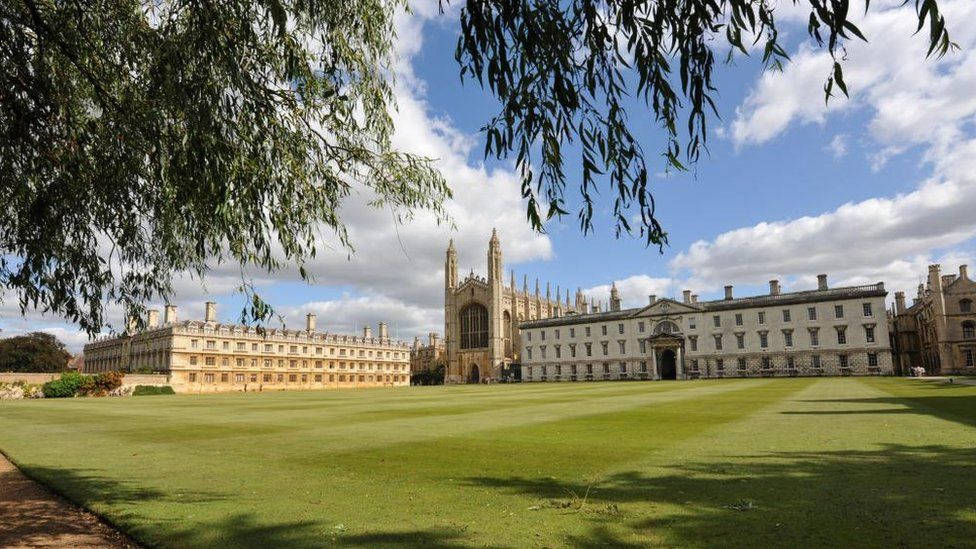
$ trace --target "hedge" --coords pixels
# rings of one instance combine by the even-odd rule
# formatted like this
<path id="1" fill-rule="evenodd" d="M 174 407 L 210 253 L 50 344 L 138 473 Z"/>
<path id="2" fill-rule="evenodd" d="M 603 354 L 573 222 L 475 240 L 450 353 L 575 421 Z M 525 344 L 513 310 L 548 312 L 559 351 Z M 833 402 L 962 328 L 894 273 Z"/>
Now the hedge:
<path id="1" fill-rule="evenodd" d="M 138 385 L 134 387 L 133 396 L 165 395 L 171 395 L 176 393 L 171 386 L 156 386 Z"/>

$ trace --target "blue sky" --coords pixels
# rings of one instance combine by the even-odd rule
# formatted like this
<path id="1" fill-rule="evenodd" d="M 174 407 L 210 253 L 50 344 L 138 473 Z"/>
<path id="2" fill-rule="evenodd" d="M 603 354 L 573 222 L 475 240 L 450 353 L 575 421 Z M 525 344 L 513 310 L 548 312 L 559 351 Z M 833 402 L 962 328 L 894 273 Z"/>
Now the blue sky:
<path id="1" fill-rule="evenodd" d="M 595 233 L 583 238 L 574 215 L 548 224 L 546 235 L 533 234 L 526 224 L 512 164 L 482 161 L 483 140 L 478 130 L 498 106 L 473 80 L 460 84 L 454 52 L 457 29 L 457 12 L 438 15 L 435 2 L 413 3 L 414 13 L 398 18 L 396 146 L 436 158 L 457 197 L 451 206 L 457 230 L 437 226 L 423 212 L 405 226 L 395 227 L 388 214 L 366 208 L 367 195 L 355 197 L 342 210 L 357 250 L 350 261 L 343 252 L 326 252 L 309 267 L 317 279 L 312 285 L 301 283 L 293 272 L 254 276 L 264 298 L 276 306 L 290 326 L 299 326 L 306 311 L 317 312 L 321 329 L 345 333 L 385 320 L 402 339 L 443 329 L 443 256 L 449 237 L 458 241 L 462 274 L 471 269 L 484 274 L 486 244 L 493 226 L 499 229 L 507 267 L 523 274 L 574 290 L 579 286 L 597 300 L 607 300 L 606 289 L 615 280 L 627 305 L 643 304 L 648 294 L 679 295 L 686 287 L 706 298 L 720 294 L 724 284 L 734 284 L 737 296 L 765 292 L 768 279 L 779 278 L 787 289 L 813 287 L 817 273 L 827 272 L 833 285 L 884 281 L 890 291 L 905 290 L 910 298 L 928 263 L 941 262 L 948 273 L 972 258 L 976 228 L 976 54 L 976 30 L 963 27 L 976 16 L 976 2 L 943 0 L 942 7 L 960 50 L 941 60 L 925 59 L 925 36 L 913 36 L 913 6 L 872 1 L 872 12 L 860 22 L 871 43 L 850 45 L 845 68 L 851 99 L 836 98 L 825 107 L 822 88 L 831 61 L 805 37 L 805 11 L 785 4 L 778 13 L 792 60 L 783 73 L 764 73 L 755 59 L 738 57 L 733 65 L 720 65 L 717 72 L 719 119 L 711 119 L 709 151 L 692 171 L 653 178 L 658 214 L 671 238 L 663 254 L 633 238 L 615 239 L 606 209 L 594 218 Z M 175 298 L 182 318 L 201 318 L 205 299 L 218 300 L 221 320 L 233 321 L 240 310 L 240 298 L 231 291 L 239 283 L 234 266 L 216 266 L 207 281 L 180 280 Z M 74 327 L 31 311 L 22 319 L 10 298 L 1 307 L 0 329 L 9 334 L 40 328 L 58 334 L 76 351 L 86 339 Z M 639 109 L 630 116 L 653 163 L 662 137 Z M 578 181 L 579 166 L 567 165 L 571 183 Z M 329 235 L 322 235 L 323 248 L 334 244 Z"/>

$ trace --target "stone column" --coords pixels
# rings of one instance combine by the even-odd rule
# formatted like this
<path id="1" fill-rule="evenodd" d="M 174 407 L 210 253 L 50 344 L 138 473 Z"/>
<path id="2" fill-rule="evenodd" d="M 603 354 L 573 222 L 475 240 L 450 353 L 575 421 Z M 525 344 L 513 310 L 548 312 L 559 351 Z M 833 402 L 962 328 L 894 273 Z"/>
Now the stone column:
<path id="1" fill-rule="evenodd" d="M 657 380 L 662 379 L 658 370 L 657 358 L 657 350 L 653 346 L 650 348 L 651 352 L 651 369 L 652 379 Z"/>
<path id="2" fill-rule="evenodd" d="M 678 346 L 675 351 L 676 355 L 676 379 L 685 379 L 684 370 L 684 366 L 683 359 L 684 361 L 683 351 L 682 347 Z"/>

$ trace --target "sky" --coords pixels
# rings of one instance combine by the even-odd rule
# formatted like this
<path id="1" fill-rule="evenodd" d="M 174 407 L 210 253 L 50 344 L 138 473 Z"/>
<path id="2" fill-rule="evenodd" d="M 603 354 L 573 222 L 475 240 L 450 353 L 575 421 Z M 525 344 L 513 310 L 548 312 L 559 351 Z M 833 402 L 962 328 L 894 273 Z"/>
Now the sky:
<path id="1" fill-rule="evenodd" d="M 704 300 L 721 296 L 725 284 L 733 284 L 737 296 L 767 293 L 769 279 L 779 279 L 785 291 L 813 288 L 818 274 L 827 272 L 831 286 L 884 282 L 890 295 L 903 290 L 911 299 L 929 264 L 940 263 L 949 274 L 974 257 L 976 230 L 976 30 L 976 2 L 961 0 L 939 2 L 958 50 L 940 59 L 926 58 L 927 32 L 915 34 L 914 3 L 872 1 L 870 14 L 854 18 L 870 42 L 848 44 L 844 67 L 850 98 L 836 97 L 825 104 L 823 90 L 832 60 L 805 35 L 807 12 L 787 2 L 776 11 L 791 60 L 782 72 L 763 71 L 755 56 L 716 66 L 719 117 L 710 119 L 709 151 L 690 172 L 666 173 L 662 162 L 651 183 L 659 217 L 670 237 L 663 252 L 635 237 L 614 238 L 608 189 L 594 219 L 594 233 L 583 236 L 573 215 L 548 223 L 544 234 L 533 232 L 527 223 L 516 170 L 510 162 L 484 161 L 481 127 L 497 110 L 497 103 L 473 81 L 461 82 L 453 55 L 458 31 L 457 5 L 441 15 L 435 2 L 411 2 L 411 12 L 397 17 L 395 147 L 434 158 L 455 194 L 448 207 L 455 226 L 437 225 L 432 216 L 419 212 L 411 222 L 397 226 L 389 213 L 368 208 L 368 196 L 354 195 L 341 207 L 356 253 L 344 253 L 325 235 L 317 258 L 307 268 L 315 279 L 308 285 L 292 270 L 254 278 L 260 293 L 293 328 L 303 327 L 305 313 L 317 313 L 319 330 L 358 334 L 364 324 L 388 323 L 392 335 L 404 340 L 443 329 L 443 262 L 449 238 L 456 240 L 460 273 L 485 275 L 487 243 L 494 227 L 499 233 L 507 273 L 514 268 L 519 285 L 524 277 L 574 291 L 579 287 L 591 298 L 606 302 L 610 283 L 616 283 L 625 307 L 645 304 L 649 295 L 678 296 L 687 288 Z M 173 298 L 180 319 L 202 319 L 205 300 L 217 301 L 219 321 L 235 322 L 241 311 L 239 268 L 216 265 L 204 281 L 179 278 Z M 77 353 L 89 338 L 76 327 L 33 310 L 22 316 L 14 296 L 0 302 L 0 337 L 38 330 L 54 333 Z M 631 111 L 631 122 L 654 163 L 662 134 L 641 111 Z M 579 163 L 567 165 L 570 186 L 579 181 Z M 124 326 L 117 307 L 108 307 L 115 328 Z"/>

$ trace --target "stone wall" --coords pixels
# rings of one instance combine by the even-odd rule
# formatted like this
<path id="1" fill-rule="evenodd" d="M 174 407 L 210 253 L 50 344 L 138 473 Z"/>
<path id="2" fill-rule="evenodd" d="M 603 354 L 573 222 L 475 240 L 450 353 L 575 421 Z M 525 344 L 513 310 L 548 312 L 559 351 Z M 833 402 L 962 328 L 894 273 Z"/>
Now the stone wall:
<path id="1" fill-rule="evenodd" d="M 58 378 L 62 374 L 58 373 L 34 373 L 4 372 L 0 374 L 0 382 L 8 383 L 21 382 L 33 384 L 42 384 Z M 170 376 L 163 374 L 126 374 L 123 379 L 123 386 L 147 385 L 161 386 L 170 384 Z"/>

